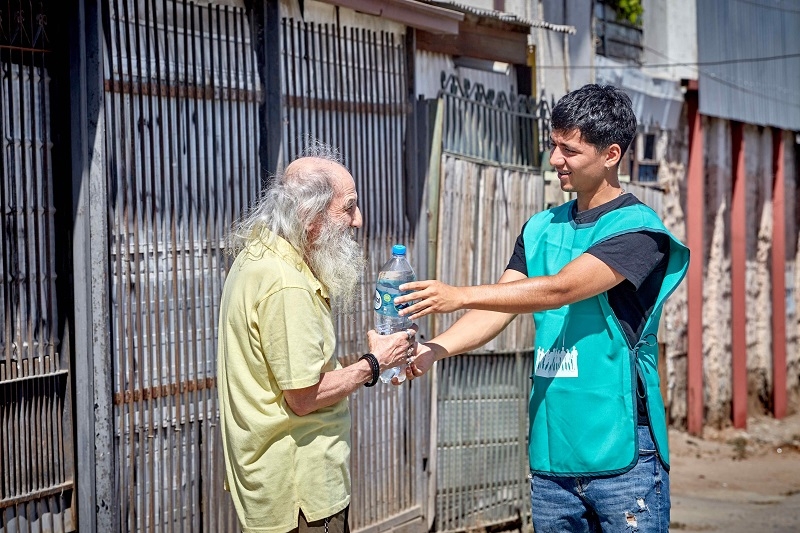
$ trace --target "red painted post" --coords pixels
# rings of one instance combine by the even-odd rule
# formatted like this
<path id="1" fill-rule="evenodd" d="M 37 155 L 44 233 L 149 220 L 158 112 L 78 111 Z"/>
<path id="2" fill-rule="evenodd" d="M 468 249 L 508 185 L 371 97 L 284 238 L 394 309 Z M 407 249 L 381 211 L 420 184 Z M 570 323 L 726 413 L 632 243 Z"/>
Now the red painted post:
<path id="1" fill-rule="evenodd" d="M 733 423 L 735 428 L 745 428 L 747 423 L 747 350 L 746 327 L 746 236 L 747 223 L 746 202 L 746 181 L 744 127 L 742 123 L 733 121 L 731 123 L 733 188 L 731 206 L 731 294 L 732 364 L 732 396 Z"/>
<path id="2" fill-rule="evenodd" d="M 772 339 L 773 361 L 773 414 L 776 419 L 781 419 L 786 415 L 787 399 L 786 374 L 786 310 L 785 291 L 786 227 L 785 198 L 784 143 L 783 131 L 775 128 L 772 132 L 773 140 L 773 169 L 774 173 L 773 188 L 773 236 L 771 274 L 772 280 Z"/>
<path id="3" fill-rule="evenodd" d="M 686 96 L 689 126 L 689 161 L 687 173 L 686 230 L 686 237 L 691 256 L 687 280 L 688 285 L 687 364 L 687 428 L 690 434 L 701 435 L 704 422 L 703 341 L 703 294 L 705 217 L 704 210 L 705 203 L 703 154 L 704 150 L 702 120 L 699 110 L 699 100 L 696 83 L 689 86 Z"/>

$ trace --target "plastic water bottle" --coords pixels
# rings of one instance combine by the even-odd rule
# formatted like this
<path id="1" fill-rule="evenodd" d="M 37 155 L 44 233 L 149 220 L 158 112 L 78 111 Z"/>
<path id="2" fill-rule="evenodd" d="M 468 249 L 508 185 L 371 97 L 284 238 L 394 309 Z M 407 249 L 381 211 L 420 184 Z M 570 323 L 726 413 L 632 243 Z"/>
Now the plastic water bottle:
<path id="1" fill-rule="evenodd" d="M 399 291 L 399 285 L 416 280 L 415 272 L 406 258 L 406 247 L 401 244 L 395 244 L 392 248 L 392 258 L 384 264 L 378 275 L 374 302 L 375 316 L 375 329 L 381 336 L 402 331 L 409 329 L 412 324 L 410 317 L 398 315 L 398 310 L 410 304 L 402 305 L 398 308 L 394 303 L 394 298 L 406 293 Z M 384 371 L 380 376 L 382 383 L 389 383 L 393 377 L 397 376 L 399 381 L 405 381 L 405 373 L 402 365 Z"/>

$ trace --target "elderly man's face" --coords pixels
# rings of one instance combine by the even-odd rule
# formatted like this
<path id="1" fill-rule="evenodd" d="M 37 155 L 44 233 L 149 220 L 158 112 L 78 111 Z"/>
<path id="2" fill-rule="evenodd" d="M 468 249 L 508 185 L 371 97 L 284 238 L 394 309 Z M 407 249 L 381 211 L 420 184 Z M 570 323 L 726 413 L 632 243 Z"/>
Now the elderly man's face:
<path id="1" fill-rule="evenodd" d="M 335 194 L 328 211 L 330 220 L 344 227 L 356 228 L 360 228 L 363 223 L 362 215 L 358 205 L 358 196 L 356 192 L 354 179 L 344 168 L 340 167 L 337 172 L 334 187 Z"/>
<path id="2" fill-rule="evenodd" d="M 319 217 L 309 226 L 308 235 L 309 242 L 315 247 L 323 231 L 329 232 L 333 228 L 339 228 L 349 235 L 347 229 L 360 228 L 364 222 L 358 204 L 358 197 L 355 187 L 355 183 L 353 178 L 346 168 L 334 162 L 322 160 L 316 160 L 315 164 L 328 167 L 327 171 L 331 177 L 331 184 L 333 188 L 334 196 L 325 214 Z M 302 164 L 303 160 L 301 159 L 289 165 Z"/>

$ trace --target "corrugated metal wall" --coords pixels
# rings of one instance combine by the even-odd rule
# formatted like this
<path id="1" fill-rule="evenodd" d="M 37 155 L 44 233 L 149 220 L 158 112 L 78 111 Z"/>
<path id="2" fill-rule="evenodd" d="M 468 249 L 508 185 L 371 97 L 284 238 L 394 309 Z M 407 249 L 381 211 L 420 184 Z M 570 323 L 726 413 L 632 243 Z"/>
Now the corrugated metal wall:
<path id="1" fill-rule="evenodd" d="M 530 388 L 531 354 L 519 352 L 515 354 L 465 355 L 438 363 L 438 421 L 437 442 L 436 531 L 469 531 L 519 520 L 518 526 L 507 528 L 523 530 L 523 517 L 530 514 L 529 488 L 527 483 L 528 461 L 527 457 L 528 399 Z"/>
<path id="2" fill-rule="evenodd" d="M 0 531 L 74 531 L 73 500 L 73 470 L 69 339 L 62 329 L 67 321 L 65 308 L 57 293 L 58 264 L 54 178 L 64 179 L 54 157 L 51 124 L 51 62 L 53 48 L 61 43 L 50 41 L 45 28 L 53 7 L 49 2 L 37 3 L 10 1 L 0 6 L 0 136 L 2 144 L 0 159 L 0 202 L 2 206 L 2 222 L 0 226 Z"/>
<path id="3" fill-rule="evenodd" d="M 407 76 L 405 70 L 405 35 L 361 27 L 350 27 L 333 24 L 283 19 L 282 28 L 283 93 L 285 101 L 284 138 L 286 161 L 291 161 L 301 152 L 309 137 L 319 139 L 339 148 L 356 181 L 360 204 L 365 216 L 365 232 L 371 236 L 381 235 L 384 243 L 407 236 L 408 231 L 403 208 L 403 143 L 407 118 L 411 110 L 407 100 Z M 376 250 L 383 255 L 383 247 Z"/>
<path id="4" fill-rule="evenodd" d="M 493 354 L 464 356 L 443 362 L 437 374 L 436 413 L 436 531 L 459 531 L 504 522 L 529 514 L 526 478 L 527 401 L 530 390 L 530 349 L 533 339 L 532 315 L 520 315 L 497 337 L 476 353 Z M 520 230 L 529 216 L 543 207 L 541 177 L 530 171 L 513 170 L 465 160 L 451 154 L 444 154 L 442 164 L 442 185 L 437 278 L 456 285 L 494 283 L 502 275 Z M 436 331 L 443 331 L 465 312 L 437 316 Z"/>
<path id="5" fill-rule="evenodd" d="M 313 22 L 334 19 L 323 16 L 312 5 L 307 7 L 304 19 L 284 18 L 281 25 L 284 130 L 283 141 L 286 162 L 297 156 L 311 137 L 328 143 L 340 149 L 347 165 L 354 177 L 364 218 L 364 227 L 356 233 L 367 253 L 368 265 L 363 281 L 361 307 L 352 314 L 337 316 L 337 353 L 344 365 L 353 363 L 366 350 L 366 332 L 374 327 L 371 301 L 379 267 L 388 258 L 392 243 L 413 244 L 406 214 L 404 154 L 405 129 L 411 108 L 408 102 L 405 36 L 361 21 L 349 26 L 338 22 Z M 411 386 L 395 387 L 381 384 L 373 389 L 358 391 L 351 397 L 353 493 L 350 514 L 350 526 L 355 530 L 375 530 L 421 518 L 424 489 L 423 459 L 427 454 L 428 388 L 423 380 Z"/>
<path id="6" fill-rule="evenodd" d="M 245 12 L 242 8 L 209 4 L 202 7 L 187 1 L 122 0 L 110 3 L 105 14 L 107 44 L 105 72 L 107 139 L 107 159 L 111 316 L 116 480 L 120 531 L 234 531 L 237 527 L 229 496 L 224 493 L 215 378 L 217 308 L 227 261 L 222 240 L 231 223 L 258 194 L 258 105 L 260 94 L 255 55 Z"/>
<path id="7" fill-rule="evenodd" d="M 696 1 L 697 8 L 699 79 L 700 112 L 704 115 L 735 120 L 756 125 L 768 125 L 794 131 L 800 130 L 800 31 L 800 3 L 773 1 L 753 2 L 718 0 Z"/>

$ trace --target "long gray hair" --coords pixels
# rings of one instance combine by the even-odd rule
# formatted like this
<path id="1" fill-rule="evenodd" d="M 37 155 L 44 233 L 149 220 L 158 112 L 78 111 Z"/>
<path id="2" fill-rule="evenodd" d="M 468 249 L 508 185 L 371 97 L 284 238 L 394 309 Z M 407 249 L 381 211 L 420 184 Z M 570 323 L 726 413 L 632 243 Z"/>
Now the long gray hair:
<path id="1" fill-rule="evenodd" d="M 324 166 L 313 166 L 303 169 L 302 179 L 297 179 L 296 171 L 282 173 L 275 177 L 264 191 L 256 204 L 241 218 L 234 223 L 227 237 L 227 250 L 234 255 L 252 243 L 259 241 L 268 244 L 278 235 L 294 246 L 302 256 L 306 256 L 309 247 L 308 234 L 309 227 L 322 216 L 326 216 L 329 207 L 334 197 L 333 178 Z M 334 148 L 318 141 L 312 141 L 311 146 L 305 149 L 300 157 L 311 157 L 343 164 L 341 154 Z"/>

